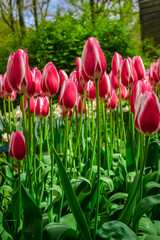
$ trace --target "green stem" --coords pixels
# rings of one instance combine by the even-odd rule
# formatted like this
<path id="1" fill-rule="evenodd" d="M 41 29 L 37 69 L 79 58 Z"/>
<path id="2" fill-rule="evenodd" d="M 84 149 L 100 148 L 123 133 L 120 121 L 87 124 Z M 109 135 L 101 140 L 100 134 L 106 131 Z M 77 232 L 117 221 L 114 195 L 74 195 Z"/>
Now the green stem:
<path id="1" fill-rule="evenodd" d="M 122 132 L 121 136 L 124 136 L 124 141 L 126 144 L 126 138 L 124 124 L 123 114 L 122 105 L 121 89 L 120 81 L 120 77 L 118 80 L 119 82 L 119 92 L 120 106 L 121 121 L 121 126 Z"/>
<path id="2" fill-rule="evenodd" d="M 12 123 L 11 118 L 11 109 L 10 96 L 8 96 L 8 105 L 9 119 L 9 133 L 11 133 L 12 129 L 12 128 L 11 121 Z"/>
<path id="3" fill-rule="evenodd" d="M 107 166 L 108 176 L 111 175 L 109 173 L 110 167 L 109 160 L 109 156 L 108 141 L 108 137 L 107 122 L 107 112 L 106 103 L 104 104 L 105 112 L 104 124 L 105 138 L 105 163 L 107 162 Z M 106 169 L 106 165 L 105 165 L 105 169 Z"/>
<path id="4" fill-rule="evenodd" d="M 84 91 L 84 95 L 85 105 L 85 123 L 86 127 L 85 131 L 86 135 L 85 138 L 86 136 L 86 146 L 85 150 L 86 154 L 86 162 L 88 162 L 88 125 L 87 110 L 87 104 L 86 97 L 85 84 L 83 87 Z M 83 100 L 81 104 L 83 105 Z"/>
<path id="5" fill-rule="evenodd" d="M 100 173 L 101 159 L 101 155 L 100 132 L 101 131 L 100 128 L 100 114 L 99 110 L 100 112 L 99 99 L 99 84 L 98 79 L 95 80 L 96 84 L 96 117 L 98 132 L 98 137 L 97 152 L 98 150 L 97 155 L 97 191 L 96 202 L 95 219 L 94 233 L 93 238 L 95 240 L 96 238 L 97 229 L 98 225 L 98 221 L 99 207 L 99 203 L 100 187 Z"/>
<path id="6" fill-rule="evenodd" d="M 68 150 L 68 112 L 66 112 L 66 116 L 65 127 L 65 150 L 64 154 L 65 158 L 64 163 L 65 168 L 67 171 L 67 160 L 68 152 L 67 154 Z"/>
<path id="7" fill-rule="evenodd" d="M 34 181 L 36 184 L 37 179 L 36 178 L 36 159 L 35 155 L 36 151 L 35 136 L 35 113 L 34 111 L 32 120 L 33 130 L 33 144 L 34 142 L 33 147 L 33 163 L 34 177 Z"/>
<path id="8" fill-rule="evenodd" d="M 5 118 L 6 129 L 8 142 L 9 142 L 9 137 L 8 128 L 8 124 L 6 110 L 6 102 L 4 98 L 3 99 L 3 106 Z"/>
<path id="9" fill-rule="evenodd" d="M 11 102 L 11 106 L 13 118 L 14 123 L 16 131 L 17 131 L 17 127 L 15 118 L 14 109 L 13 102 Z"/>
<path id="10" fill-rule="evenodd" d="M 17 222 L 16 231 L 16 235 L 18 232 L 18 228 L 20 224 L 21 210 L 21 186 L 20 171 L 20 162 L 18 162 L 18 188 L 19 192 L 18 193 L 19 202 L 18 207 Z"/>
<path id="11" fill-rule="evenodd" d="M 91 101 L 91 105 L 92 113 L 92 137 L 94 140 L 94 114 L 93 105 L 93 101 Z"/>

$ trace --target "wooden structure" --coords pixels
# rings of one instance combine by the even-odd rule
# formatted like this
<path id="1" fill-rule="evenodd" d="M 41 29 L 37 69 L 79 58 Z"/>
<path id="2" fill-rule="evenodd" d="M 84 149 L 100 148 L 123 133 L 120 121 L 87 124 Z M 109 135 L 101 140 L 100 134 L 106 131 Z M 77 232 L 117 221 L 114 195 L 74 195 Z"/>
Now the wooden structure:
<path id="1" fill-rule="evenodd" d="M 154 38 L 155 42 L 155 44 L 160 44 L 160 0 L 139 0 L 140 13 L 141 29 L 142 40 L 146 38 L 148 39 L 150 38 Z"/>

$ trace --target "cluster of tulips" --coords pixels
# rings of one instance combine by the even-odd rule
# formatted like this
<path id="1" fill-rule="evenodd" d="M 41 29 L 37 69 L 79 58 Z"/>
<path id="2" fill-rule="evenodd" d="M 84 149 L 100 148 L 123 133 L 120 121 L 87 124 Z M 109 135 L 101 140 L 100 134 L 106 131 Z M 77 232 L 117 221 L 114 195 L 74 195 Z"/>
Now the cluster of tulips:
<path id="1" fill-rule="evenodd" d="M 115 120 L 120 121 L 117 131 L 118 136 L 125 145 L 127 141 L 127 135 L 125 127 L 123 104 L 125 100 L 130 105 L 128 125 L 129 130 L 132 134 L 133 142 L 136 134 L 135 128 L 141 133 L 146 134 L 145 152 L 147 152 L 149 135 L 153 134 L 159 131 L 160 127 L 160 103 L 158 98 L 160 83 L 160 57 L 157 63 L 151 63 L 150 69 L 145 69 L 141 56 L 137 56 L 132 59 L 128 57 L 124 61 L 119 53 L 115 53 L 113 57 L 111 66 L 112 70 L 108 75 L 106 71 L 106 60 L 99 43 L 97 39 L 93 38 L 89 38 L 83 47 L 82 57 L 76 57 L 76 71 L 71 72 L 69 78 L 64 70 L 60 70 L 58 75 L 57 69 L 52 62 L 47 63 L 44 68 L 42 74 L 39 69 L 35 68 L 30 71 L 27 52 L 19 49 L 16 53 L 12 52 L 9 58 L 6 73 L 0 77 L 0 97 L 3 98 L 4 114 L 6 114 L 6 110 L 5 101 L 8 101 L 8 108 L 10 112 L 10 104 L 15 100 L 18 92 L 21 99 L 20 107 L 23 114 L 23 134 L 20 130 L 13 133 L 11 123 L 9 125 L 8 137 L 10 134 L 9 145 L 9 153 L 11 158 L 18 161 L 19 173 L 20 176 L 20 160 L 24 159 L 27 153 L 26 167 L 28 175 L 27 179 L 29 191 L 34 197 L 31 180 L 31 170 L 36 171 L 35 151 L 34 146 L 34 127 L 35 115 L 40 118 L 40 138 L 41 140 L 43 130 L 42 119 L 45 118 L 45 135 L 47 140 L 51 163 L 51 188 L 53 185 L 55 158 L 59 167 L 57 150 L 55 149 L 54 136 L 53 111 L 53 97 L 59 92 L 59 85 L 61 85 L 58 101 L 63 113 L 65 120 L 65 145 L 63 161 L 64 170 L 67 170 L 68 164 L 67 158 L 68 142 L 68 137 L 70 130 L 68 126 L 68 117 L 71 124 L 75 113 L 79 115 L 79 120 L 75 145 L 74 150 L 73 159 L 76 157 L 81 135 L 83 118 L 83 114 L 85 114 L 86 156 L 86 161 L 88 161 L 88 120 L 90 112 L 86 113 L 90 105 L 92 110 L 92 139 L 95 145 L 97 140 L 97 193 L 95 213 L 95 224 L 93 236 L 95 240 L 98 224 L 99 203 L 100 181 L 101 153 L 101 124 L 104 119 L 105 145 L 105 158 L 109 176 L 111 166 L 109 156 L 109 151 L 111 156 L 114 146 L 108 150 L 107 123 L 108 113 L 113 114 L 114 119 L 110 119 L 110 123 L 112 139 L 114 141 L 113 131 L 115 131 L 115 126 L 113 127 Z M 146 159 L 146 154 L 144 153 L 138 177 L 137 185 L 132 192 L 132 197 L 128 200 L 120 216 L 119 220 L 123 221 L 126 213 L 136 197 L 138 187 L 142 177 Z M 51 141 L 48 140 L 47 133 L 47 123 L 46 118 L 50 114 L 50 125 Z M 94 123 L 93 102 L 96 102 L 96 127 Z M 39 159 L 42 160 L 42 141 L 40 141 Z M 51 209 L 50 216 L 50 221 L 53 221 L 53 209 Z M 53 200 L 53 188 L 51 191 L 51 203 Z M 74 208 L 70 206 L 70 207 L 74 214 Z M 116 110 L 119 118 L 116 118 Z M 11 121 L 11 115 L 8 120 Z M 66 191 L 64 186 L 64 193 Z"/>

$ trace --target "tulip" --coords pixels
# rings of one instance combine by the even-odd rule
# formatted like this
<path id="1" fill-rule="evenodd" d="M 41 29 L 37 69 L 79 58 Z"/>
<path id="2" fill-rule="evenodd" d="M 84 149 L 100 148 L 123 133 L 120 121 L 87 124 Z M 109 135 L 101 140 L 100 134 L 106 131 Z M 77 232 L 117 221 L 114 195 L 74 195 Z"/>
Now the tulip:
<path id="1" fill-rule="evenodd" d="M 68 80 L 68 76 L 66 72 L 64 70 L 60 70 L 59 73 L 60 83 L 62 87 L 64 81 Z"/>
<path id="2" fill-rule="evenodd" d="M 120 77 L 120 74 L 122 62 L 122 58 L 120 54 L 116 52 L 115 53 L 113 56 L 112 61 L 112 71 L 115 76 Z"/>
<path id="3" fill-rule="evenodd" d="M 102 76 L 99 82 L 99 95 L 101 99 L 106 99 L 110 98 L 112 94 L 112 90 L 110 81 L 109 77 L 106 72 L 102 75 Z"/>
<path id="4" fill-rule="evenodd" d="M 12 94 L 13 90 L 10 86 L 8 82 L 7 75 L 6 71 L 3 77 L 3 87 L 2 85 L 4 95 L 7 96 Z"/>
<path id="5" fill-rule="evenodd" d="M 125 86 L 121 83 L 120 85 L 121 87 L 121 98 L 124 99 L 127 97 L 128 93 L 128 92 Z M 120 98 L 119 93 L 119 89 L 117 93 L 118 97 L 119 98 Z"/>
<path id="6" fill-rule="evenodd" d="M 158 99 L 154 92 L 145 91 L 145 92 L 140 94 L 136 100 L 135 107 L 135 116 L 134 120 L 136 129 L 140 132 L 144 133 L 145 135 L 149 135 L 159 131 L 160 127 L 160 104 Z"/>
<path id="7" fill-rule="evenodd" d="M 158 63 L 155 62 L 151 63 L 150 68 L 150 75 L 149 73 L 150 77 L 150 82 L 155 85 L 157 85 L 159 82 L 160 81 L 157 75 L 157 64 Z"/>
<path id="8" fill-rule="evenodd" d="M 137 73 L 138 80 L 140 80 L 144 78 L 145 76 L 145 68 L 142 60 L 140 56 L 137 56 L 133 58 L 133 61 L 135 69 Z"/>
<path id="9" fill-rule="evenodd" d="M 3 98 L 4 98 L 3 85 L 3 77 L 4 76 L 0 75 L 0 97 Z"/>
<path id="10" fill-rule="evenodd" d="M 84 46 L 82 54 L 82 65 L 85 72 L 88 77 L 94 80 L 98 79 L 99 80 L 105 71 L 106 69 L 106 60 L 99 43 L 97 39 L 93 37 L 89 38 L 88 39 Z"/>
<path id="11" fill-rule="evenodd" d="M 19 49 L 16 53 L 12 52 L 8 60 L 7 69 L 7 76 L 8 82 L 12 89 L 18 93 L 25 93 L 31 85 L 32 77 L 28 62 L 28 56 L 26 50 L 23 50 Z"/>
<path id="12" fill-rule="evenodd" d="M 9 154 L 11 157 L 12 158 L 18 161 L 21 161 L 26 155 L 26 148 L 25 139 L 21 131 L 20 130 L 14 133 L 13 131 L 12 131 L 9 141 Z"/>
<path id="13" fill-rule="evenodd" d="M 141 93 L 143 94 L 147 89 L 147 91 L 151 91 L 152 93 L 152 88 L 150 88 L 146 85 L 144 81 L 140 80 L 141 81 L 136 81 L 133 86 L 132 90 L 131 99 L 131 110 L 134 115 L 135 113 L 135 105 L 138 97 Z"/>
<path id="14" fill-rule="evenodd" d="M 113 89 L 116 91 L 120 88 L 119 87 L 118 77 L 114 75 L 112 71 L 111 71 L 110 75 L 108 76 L 110 76 L 110 80 L 112 88 Z"/>
<path id="15" fill-rule="evenodd" d="M 160 56 L 157 61 L 157 75 L 160 81 Z"/>
<path id="16" fill-rule="evenodd" d="M 106 101 L 106 105 L 107 109 L 112 110 L 114 110 L 117 106 L 117 96 L 115 91 L 113 90 L 112 89 L 112 94 L 111 98 Z"/>
<path id="17" fill-rule="evenodd" d="M 17 96 L 16 92 L 14 91 L 13 91 L 10 96 L 10 100 L 11 102 L 15 101 L 15 100 Z M 5 98 L 6 101 L 8 101 L 8 95 L 6 95 Z"/>
<path id="18" fill-rule="evenodd" d="M 73 112 L 72 108 L 69 112 L 68 110 L 68 118 L 70 119 L 72 116 Z M 64 118 L 66 117 L 66 113 L 63 109 L 62 114 Z"/>
<path id="19" fill-rule="evenodd" d="M 80 116 L 81 112 L 82 98 L 81 99 L 80 95 L 77 100 L 77 112 Z M 83 115 L 85 112 L 85 102 L 83 97 Z"/>
<path id="20" fill-rule="evenodd" d="M 30 114 L 33 114 L 35 110 L 35 101 L 33 97 L 32 96 L 29 100 L 30 104 Z M 24 102 L 25 112 L 28 116 L 28 104 L 27 99 L 24 99 Z M 22 104 L 20 101 L 20 108 L 22 112 Z"/>
<path id="21" fill-rule="evenodd" d="M 39 69 L 35 67 L 35 68 L 32 69 L 32 73 L 35 81 L 36 83 L 36 88 L 34 96 L 36 97 L 36 96 L 40 95 L 42 91 L 41 88 L 42 77 L 41 73 Z"/>
<path id="22" fill-rule="evenodd" d="M 76 60 L 76 65 L 77 69 L 76 73 L 77 77 L 77 81 L 82 85 L 86 84 L 89 80 L 89 78 L 86 74 L 83 68 L 82 63 L 82 59 L 77 57 Z"/>
<path id="23" fill-rule="evenodd" d="M 49 113 L 49 102 L 48 97 L 40 98 L 42 97 L 37 97 L 35 104 L 35 112 L 36 116 L 40 117 L 38 118 L 43 118 L 47 116 Z"/>
<path id="24" fill-rule="evenodd" d="M 82 84 L 79 84 L 81 83 L 76 80 L 77 93 L 82 97 L 84 96 L 84 89 Z"/>
<path id="25" fill-rule="evenodd" d="M 130 58 L 126 58 L 128 59 L 124 59 L 122 66 L 121 73 L 121 81 L 124 86 L 129 88 L 133 88 L 132 87 L 134 83 L 137 79 L 137 74 L 132 61 Z"/>
<path id="26" fill-rule="evenodd" d="M 86 94 L 87 99 L 91 101 L 94 101 L 96 98 L 96 92 L 95 83 L 91 82 L 90 80 L 85 86 Z"/>
<path id="27" fill-rule="evenodd" d="M 66 80 L 62 86 L 59 96 L 59 104 L 62 109 L 62 110 L 67 111 L 71 110 L 75 105 L 77 100 L 77 90 L 75 84 L 72 80 L 68 79 L 67 82 Z"/>
<path id="28" fill-rule="evenodd" d="M 31 79 L 30 85 L 26 92 L 24 93 L 24 97 L 27 99 L 29 99 L 35 95 L 36 91 L 36 82 L 33 74 L 32 71 L 30 71 L 32 76 L 32 81 Z"/>
<path id="29" fill-rule="evenodd" d="M 75 84 L 77 77 L 76 71 L 72 71 L 70 74 L 69 79 L 73 81 Z"/>
<path id="30" fill-rule="evenodd" d="M 59 89 L 59 76 L 57 71 L 53 63 L 51 62 L 50 62 L 46 64 L 43 70 L 42 77 L 42 79 L 41 88 L 44 94 L 49 97 L 52 97 L 56 95 Z"/>

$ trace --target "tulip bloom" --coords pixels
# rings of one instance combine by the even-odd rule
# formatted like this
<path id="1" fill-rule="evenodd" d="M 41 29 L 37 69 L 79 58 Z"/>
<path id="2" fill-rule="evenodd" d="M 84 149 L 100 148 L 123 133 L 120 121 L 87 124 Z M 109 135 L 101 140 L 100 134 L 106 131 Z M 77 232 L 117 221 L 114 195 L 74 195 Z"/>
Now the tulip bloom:
<path id="1" fill-rule="evenodd" d="M 40 95 L 42 91 L 41 88 L 42 77 L 41 73 L 39 69 L 35 67 L 35 68 L 32 69 L 33 78 L 34 78 L 36 84 L 36 88 L 34 96 L 36 97 L 36 96 Z"/>
<path id="2" fill-rule="evenodd" d="M 64 70 L 60 70 L 59 73 L 60 82 L 61 88 L 62 86 L 64 82 L 64 81 L 68 80 L 68 76 L 66 72 Z"/>
<path id="3" fill-rule="evenodd" d="M 99 43 L 97 39 L 93 37 L 90 38 L 89 37 L 84 46 L 82 54 L 82 65 L 85 72 L 88 77 L 94 80 L 98 79 L 98 81 L 106 70 L 106 60 Z"/>
<path id="4" fill-rule="evenodd" d="M 68 118 L 69 120 L 72 116 L 73 112 L 73 110 L 70 110 L 69 112 L 68 110 Z M 66 117 L 66 113 L 63 109 L 62 114 L 64 118 Z"/>
<path id="5" fill-rule="evenodd" d="M 99 82 L 99 95 L 101 99 L 106 99 L 110 98 L 112 94 L 112 90 L 110 81 L 109 77 L 106 72 L 102 75 L 102 76 Z"/>
<path id="6" fill-rule="evenodd" d="M 10 96 L 10 100 L 11 102 L 15 101 L 15 100 L 17 96 L 16 92 L 14 91 L 13 91 Z M 6 101 L 8 101 L 8 95 L 6 95 L 5 98 Z"/>
<path id="7" fill-rule="evenodd" d="M 3 88 L 3 77 L 4 76 L 0 75 L 0 97 L 3 98 L 4 97 Z"/>
<path id="8" fill-rule="evenodd" d="M 29 99 L 30 105 L 30 114 L 33 114 L 35 110 L 35 102 L 34 97 L 32 97 Z M 27 116 L 28 114 L 28 104 L 27 99 L 24 98 L 24 102 L 25 112 Z M 22 112 L 22 105 L 20 101 L 20 109 Z"/>
<path id="9" fill-rule="evenodd" d="M 77 57 L 76 60 L 76 66 L 77 68 L 76 73 L 77 77 L 77 81 L 82 85 L 86 84 L 89 80 L 89 78 L 86 74 L 83 68 L 82 63 L 82 59 Z"/>
<path id="10" fill-rule="evenodd" d="M 80 116 L 81 112 L 82 100 L 82 98 L 79 96 L 77 100 L 77 114 L 79 114 Z M 85 102 L 83 97 L 83 114 L 85 113 Z"/>
<path id="11" fill-rule="evenodd" d="M 79 84 L 81 83 L 76 80 L 76 85 L 78 94 L 82 97 L 84 96 L 84 89 L 82 84 Z"/>
<path id="12" fill-rule="evenodd" d="M 114 75 L 112 71 L 111 71 L 110 75 L 108 76 L 110 76 L 110 80 L 112 88 L 113 89 L 116 91 L 120 88 L 119 87 L 118 77 Z"/>
<path id="13" fill-rule="evenodd" d="M 26 155 L 26 150 L 25 139 L 21 131 L 20 130 L 14 133 L 13 131 L 12 131 L 9 141 L 9 154 L 11 157 L 12 158 L 18 161 L 21 161 Z"/>
<path id="14" fill-rule="evenodd" d="M 85 86 L 86 94 L 86 98 L 91 101 L 94 101 L 96 98 L 96 88 L 95 83 L 94 83 L 91 81 L 89 81 Z"/>
<path id="15" fill-rule="evenodd" d="M 59 76 L 57 71 L 56 68 L 52 62 L 50 62 L 46 64 L 43 70 L 42 77 L 42 79 L 41 88 L 44 94 L 49 97 L 52 97 L 56 95 L 59 89 Z"/>
<path id="16" fill-rule="evenodd" d="M 66 80 L 62 86 L 59 96 L 59 104 L 62 109 L 62 110 L 66 111 L 70 111 L 75 105 L 77 100 L 77 90 L 75 84 L 72 80 L 68 79 L 67 82 Z"/>
<path id="17" fill-rule="evenodd" d="M 28 56 L 26 50 L 22 51 L 24 50 L 19 49 L 16 53 L 12 52 L 9 58 L 7 66 L 7 77 L 9 84 L 14 91 L 21 94 L 21 93 L 25 93 L 31 85 L 32 77 L 28 62 Z"/>
<path id="18" fill-rule="evenodd" d="M 38 118 L 43 118 L 47 116 L 49 113 L 49 101 L 48 97 L 37 97 L 35 105 L 35 112 L 36 116 L 40 117 Z"/>
<path id="19" fill-rule="evenodd" d="M 36 82 L 33 74 L 31 70 L 32 79 L 30 83 L 30 85 L 28 89 L 24 94 L 24 97 L 27 99 L 31 99 L 29 98 L 33 97 L 36 92 Z"/>
<path id="20" fill-rule="evenodd" d="M 135 116 L 134 120 L 136 129 L 141 132 L 145 134 L 145 135 L 149 135 L 159 131 L 160 127 L 160 104 L 158 99 L 154 92 L 145 91 L 142 95 L 142 92 L 138 97 L 136 101 L 135 108 Z"/>
<path id="21" fill-rule="evenodd" d="M 157 75 L 160 81 L 160 56 L 157 61 Z"/>
<path id="22" fill-rule="evenodd" d="M 123 62 L 121 72 L 121 81 L 124 86 L 129 88 L 133 88 L 132 87 L 134 83 L 137 79 L 137 74 L 132 61 L 130 58 L 126 58 L 128 59 L 124 59 Z"/>
<path id="23" fill-rule="evenodd" d="M 112 89 L 112 94 L 111 98 L 106 101 L 106 105 L 107 109 L 112 110 L 114 110 L 117 106 L 117 96 L 115 91 L 113 90 Z"/>
<path id="24" fill-rule="evenodd" d="M 76 71 L 72 71 L 70 74 L 69 79 L 72 80 L 75 84 L 76 82 L 77 76 Z"/>
<path id="25" fill-rule="evenodd" d="M 120 77 L 121 68 L 122 62 L 122 58 L 120 54 L 116 52 L 115 53 L 113 56 L 112 61 L 112 71 L 115 76 Z"/>
<path id="26" fill-rule="evenodd" d="M 150 68 L 150 75 L 149 73 L 150 78 L 149 79 L 152 84 L 157 85 L 159 82 L 160 81 L 157 75 L 157 64 L 158 63 L 155 62 L 151 63 Z"/>
<path id="27" fill-rule="evenodd" d="M 140 80 L 144 78 L 145 76 L 145 68 L 142 60 L 140 56 L 137 56 L 133 58 L 133 61 L 135 69 L 137 73 L 138 80 Z"/>
<path id="28" fill-rule="evenodd" d="M 8 82 L 7 75 L 6 71 L 3 77 L 3 87 L 2 85 L 4 95 L 7 96 L 12 94 L 13 90 L 10 86 Z"/>
<path id="29" fill-rule="evenodd" d="M 127 88 L 122 84 L 120 84 L 121 86 L 121 97 L 122 99 L 126 99 L 128 94 Z M 117 93 L 118 97 L 119 99 L 119 89 Z"/>

